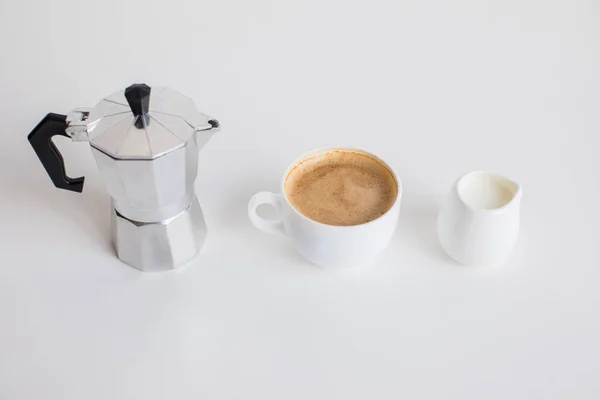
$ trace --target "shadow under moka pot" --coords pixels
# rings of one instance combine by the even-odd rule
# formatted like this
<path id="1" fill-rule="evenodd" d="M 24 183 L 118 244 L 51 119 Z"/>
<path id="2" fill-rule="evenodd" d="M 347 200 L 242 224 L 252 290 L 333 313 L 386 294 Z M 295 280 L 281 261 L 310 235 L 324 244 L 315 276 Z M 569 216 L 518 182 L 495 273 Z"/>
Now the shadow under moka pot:
<path id="1" fill-rule="evenodd" d="M 51 139 L 56 135 L 69 137 L 76 141 L 88 141 L 113 204 L 111 227 L 113 244 L 120 260 L 141 271 L 156 271 L 171 270 L 188 262 L 198 254 L 206 236 L 206 223 L 193 187 L 197 173 L 199 151 L 219 128 L 218 121 L 198 112 L 192 100 L 172 89 L 161 87 L 151 88 L 144 84 L 135 84 L 104 99 L 94 108 L 77 108 L 67 115 L 49 113 L 29 134 L 28 139 L 56 187 L 77 192 L 83 191 L 84 178 L 71 178 L 66 175 L 63 158 Z"/>

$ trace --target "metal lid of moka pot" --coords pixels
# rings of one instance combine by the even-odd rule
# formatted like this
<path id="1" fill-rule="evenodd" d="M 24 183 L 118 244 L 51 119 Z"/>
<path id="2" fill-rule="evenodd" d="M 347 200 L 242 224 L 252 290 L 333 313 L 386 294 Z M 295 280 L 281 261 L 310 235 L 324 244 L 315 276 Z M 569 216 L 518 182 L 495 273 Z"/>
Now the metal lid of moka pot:
<path id="1" fill-rule="evenodd" d="M 114 158 L 121 159 L 155 159 L 183 147 L 189 140 L 193 140 L 197 131 L 209 131 L 219 126 L 218 122 L 197 110 L 195 105 L 191 99 L 172 89 L 164 87 L 150 87 L 145 84 L 133 84 L 124 91 L 113 94 L 100 101 L 97 106 L 75 121 L 68 117 L 70 132 L 74 135 L 85 133 L 91 145 Z"/>

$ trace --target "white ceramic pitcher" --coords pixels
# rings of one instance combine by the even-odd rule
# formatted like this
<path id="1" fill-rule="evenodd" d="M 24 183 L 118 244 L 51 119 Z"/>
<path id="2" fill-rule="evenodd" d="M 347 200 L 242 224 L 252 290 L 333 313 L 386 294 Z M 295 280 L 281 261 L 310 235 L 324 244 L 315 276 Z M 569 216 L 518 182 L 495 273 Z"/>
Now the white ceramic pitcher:
<path id="1" fill-rule="evenodd" d="M 466 174 L 459 178 L 444 201 L 438 217 L 437 226 L 438 238 L 445 251 L 454 259 L 460 263 L 467 265 L 487 265 L 500 263 L 509 256 L 518 238 L 519 233 L 520 203 L 522 196 L 522 189 L 518 184 L 502 176 L 480 171 L 475 171 Z"/>

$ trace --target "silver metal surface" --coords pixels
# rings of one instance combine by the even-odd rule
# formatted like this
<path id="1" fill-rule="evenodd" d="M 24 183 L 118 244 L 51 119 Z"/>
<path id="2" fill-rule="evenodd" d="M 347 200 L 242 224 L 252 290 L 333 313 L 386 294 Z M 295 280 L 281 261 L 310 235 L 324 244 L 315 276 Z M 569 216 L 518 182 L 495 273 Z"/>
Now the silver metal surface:
<path id="1" fill-rule="evenodd" d="M 152 87 L 149 104 L 148 121 L 143 120 L 142 129 L 135 127 L 137 117 L 133 114 L 123 92 L 116 93 L 104 99 L 94 108 L 77 108 L 68 114 L 66 132 L 75 141 L 89 141 L 96 161 L 113 204 L 112 221 L 112 237 L 118 257 L 126 263 L 142 271 L 170 270 L 188 261 L 198 253 L 206 235 L 206 226 L 194 189 L 198 165 L 198 153 L 220 126 L 217 121 L 197 111 L 192 100 L 169 88 Z"/>
<path id="2" fill-rule="evenodd" d="M 193 101 L 189 98 L 172 89 L 161 87 L 153 87 L 151 91 L 148 118 L 147 122 L 142 118 L 143 130 L 134 126 L 138 118 L 131 111 L 123 92 L 116 93 L 104 99 L 94 109 L 76 109 L 69 116 L 70 127 L 67 131 L 76 140 L 88 140 L 93 147 L 115 158 L 122 159 L 154 159 L 185 146 L 187 142 L 207 131 L 214 131 L 215 126 L 210 117 L 197 111 Z"/>
<path id="3" fill-rule="evenodd" d="M 146 272 L 154 272 L 171 270 L 183 265 L 193 259 L 199 252 L 206 238 L 206 226 L 203 214 L 198 201 L 195 196 L 187 209 L 167 221 L 144 223 L 128 219 L 113 208 L 112 213 L 112 240 L 119 259 L 136 269 Z"/>
<path id="4" fill-rule="evenodd" d="M 88 129 L 88 121 L 89 115 L 93 108 L 77 108 L 68 113 L 66 121 L 68 125 L 66 131 L 67 134 L 71 137 L 73 141 L 89 141 L 87 133 Z"/>
<path id="5" fill-rule="evenodd" d="M 122 214 L 133 220 L 145 222 L 160 221 L 168 219 L 181 212 L 188 207 L 194 195 L 194 184 L 197 174 L 198 157 L 199 149 L 193 139 L 183 147 L 154 160 L 126 160 L 116 159 L 92 147 L 92 151 L 104 180 L 108 193 L 113 199 L 115 208 Z"/>

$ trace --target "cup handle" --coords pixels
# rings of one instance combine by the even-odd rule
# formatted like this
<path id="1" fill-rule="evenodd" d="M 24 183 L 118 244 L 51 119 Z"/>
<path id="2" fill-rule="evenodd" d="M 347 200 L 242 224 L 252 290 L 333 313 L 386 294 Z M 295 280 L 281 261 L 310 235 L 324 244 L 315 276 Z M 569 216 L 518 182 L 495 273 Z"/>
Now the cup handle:
<path id="1" fill-rule="evenodd" d="M 265 232 L 275 234 L 283 234 L 285 233 L 281 216 L 282 195 L 264 191 L 265 192 L 260 192 L 254 195 L 251 199 L 248 206 L 248 216 L 255 227 Z M 276 208 L 279 214 L 279 218 L 275 220 L 270 220 L 260 217 L 257 213 L 257 207 L 263 204 L 269 204 Z"/>

